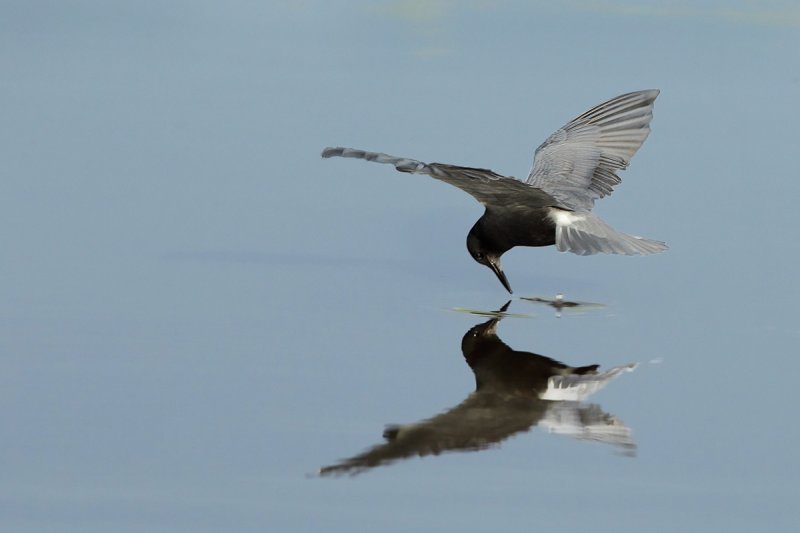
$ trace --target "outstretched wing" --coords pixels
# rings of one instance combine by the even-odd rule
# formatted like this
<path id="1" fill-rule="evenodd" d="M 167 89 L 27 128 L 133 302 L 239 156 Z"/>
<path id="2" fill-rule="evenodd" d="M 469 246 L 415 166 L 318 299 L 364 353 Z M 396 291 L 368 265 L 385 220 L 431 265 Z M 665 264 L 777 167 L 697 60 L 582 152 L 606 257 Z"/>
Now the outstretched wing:
<path id="1" fill-rule="evenodd" d="M 337 156 L 363 159 L 380 163 L 391 164 L 400 172 L 425 174 L 454 186 L 468 193 L 485 206 L 496 205 L 507 207 L 523 206 L 528 207 L 541 207 L 558 204 L 553 197 L 545 192 L 514 178 L 500 175 L 490 170 L 437 163 L 428 164 L 411 159 L 393 156 L 386 154 L 341 147 L 323 149 L 322 157 L 327 158 Z"/>
<path id="2" fill-rule="evenodd" d="M 543 190 L 557 199 L 567 208 L 589 210 L 593 207 L 594 200 L 610 194 L 615 186 L 621 181 L 615 172 L 625 169 L 633 156 L 648 136 L 654 101 L 659 94 L 659 90 L 646 90 L 622 95 L 598 105 L 573 120 L 550 136 L 536 151 L 531 172 L 526 183 Z"/>

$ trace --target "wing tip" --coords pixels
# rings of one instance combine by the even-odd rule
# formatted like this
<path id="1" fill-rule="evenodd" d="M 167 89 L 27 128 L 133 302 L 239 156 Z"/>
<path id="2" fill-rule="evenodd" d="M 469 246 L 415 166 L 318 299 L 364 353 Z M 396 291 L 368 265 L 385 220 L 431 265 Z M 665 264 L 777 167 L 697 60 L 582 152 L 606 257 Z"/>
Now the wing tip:
<path id="1" fill-rule="evenodd" d="M 342 147 L 326 147 L 321 153 L 321 158 L 328 158 L 336 156 L 340 156 L 346 149 Z"/>
<path id="2" fill-rule="evenodd" d="M 628 97 L 638 97 L 648 102 L 652 102 L 658 97 L 660 93 L 660 89 L 645 89 L 641 90 L 635 91 L 621 95 L 618 97 L 611 100 L 622 99 Z"/>

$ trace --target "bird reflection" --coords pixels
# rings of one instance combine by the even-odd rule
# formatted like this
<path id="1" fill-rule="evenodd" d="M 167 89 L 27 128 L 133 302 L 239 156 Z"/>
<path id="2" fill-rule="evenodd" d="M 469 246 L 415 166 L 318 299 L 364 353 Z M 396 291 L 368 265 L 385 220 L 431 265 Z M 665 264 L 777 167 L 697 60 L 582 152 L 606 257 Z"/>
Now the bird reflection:
<path id="1" fill-rule="evenodd" d="M 492 319 L 471 328 L 462 339 L 463 356 L 475 375 L 476 389 L 462 403 L 434 417 L 410 424 L 387 426 L 383 435 L 386 442 L 377 445 L 360 454 L 321 469 L 319 475 L 356 474 L 409 457 L 435 455 L 450 451 L 478 451 L 496 445 L 515 434 L 527 431 L 537 424 L 553 433 L 566 435 L 577 439 L 601 442 L 611 445 L 627 455 L 634 455 L 636 447 L 629 429 L 619 419 L 605 412 L 597 405 L 582 403 L 583 399 L 602 388 L 621 373 L 633 370 L 637 364 L 615 367 L 603 372 L 598 372 L 599 365 L 572 367 L 547 357 L 528 352 L 514 350 L 497 337 L 496 330 L 510 301 Z"/>
<path id="2" fill-rule="evenodd" d="M 556 317 L 561 317 L 561 311 L 564 309 L 573 309 L 578 310 L 583 309 L 600 308 L 605 307 L 604 304 L 574 301 L 565 300 L 563 294 L 558 293 L 554 299 L 538 297 L 521 297 L 522 300 L 548 305 L 556 310 Z"/>

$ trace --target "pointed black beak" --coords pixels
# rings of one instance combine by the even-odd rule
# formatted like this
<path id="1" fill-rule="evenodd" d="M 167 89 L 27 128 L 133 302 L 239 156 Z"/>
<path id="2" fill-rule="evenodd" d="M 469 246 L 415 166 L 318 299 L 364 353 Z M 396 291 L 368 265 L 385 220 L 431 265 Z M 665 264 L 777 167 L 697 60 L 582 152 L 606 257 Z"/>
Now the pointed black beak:
<path id="1" fill-rule="evenodd" d="M 489 263 L 489 266 L 494 273 L 495 273 L 499 280 L 509 293 L 514 294 L 507 279 L 499 264 L 499 260 L 497 261 L 493 261 Z"/>

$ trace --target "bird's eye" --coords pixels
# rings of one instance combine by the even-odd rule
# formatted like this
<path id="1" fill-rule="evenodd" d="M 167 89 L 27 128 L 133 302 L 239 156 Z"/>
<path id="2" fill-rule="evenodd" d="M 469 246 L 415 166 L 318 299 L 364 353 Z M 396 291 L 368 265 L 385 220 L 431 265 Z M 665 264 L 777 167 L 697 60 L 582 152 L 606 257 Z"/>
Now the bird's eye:
<path id="1" fill-rule="evenodd" d="M 482 260 L 484 258 L 484 254 L 481 252 L 476 252 L 476 258 L 480 260 Z"/>

